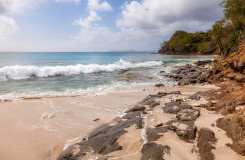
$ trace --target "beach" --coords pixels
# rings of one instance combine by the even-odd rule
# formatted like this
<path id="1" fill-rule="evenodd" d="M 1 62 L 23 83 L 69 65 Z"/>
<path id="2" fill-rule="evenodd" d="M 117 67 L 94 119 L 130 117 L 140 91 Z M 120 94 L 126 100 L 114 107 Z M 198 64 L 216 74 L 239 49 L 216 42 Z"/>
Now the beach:
<path id="1" fill-rule="evenodd" d="M 181 91 L 182 95 L 187 97 L 199 91 L 204 91 L 216 88 L 216 87 L 208 85 L 204 86 L 165 87 L 159 88 L 152 86 L 146 86 L 129 90 L 118 90 L 117 92 L 104 95 L 100 95 L 88 97 L 79 96 L 71 97 L 56 97 L 50 98 L 32 99 L 2 103 L 0 109 L 1 125 L 2 131 L 0 137 L 1 143 L 0 151 L 1 159 L 17 159 L 21 160 L 36 159 L 50 159 L 55 160 L 62 151 L 72 145 L 83 140 L 83 138 L 86 138 L 89 132 L 100 125 L 111 122 L 122 115 L 124 110 L 135 104 L 146 97 L 146 96 L 160 92 Z M 123 156 L 137 152 L 133 157 L 126 157 L 123 159 L 133 159 L 140 156 L 142 154 L 138 151 L 142 145 L 138 130 L 134 132 L 129 131 L 129 135 L 123 135 L 131 137 L 133 141 L 121 137 L 118 143 L 123 144 L 123 151 L 113 153 L 109 156 L 114 157 Z M 172 116 L 161 114 L 160 108 L 155 108 L 149 120 L 149 126 L 152 126 L 154 122 L 160 121 L 165 122 Z M 203 109 L 204 115 L 200 117 L 200 119 L 204 118 L 206 123 L 210 118 L 212 123 L 217 116 L 213 117 L 213 114 L 208 112 Z M 169 133 L 166 143 L 167 145 L 169 140 L 174 144 L 174 139 L 180 141 L 173 133 Z M 200 120 L 200 127 L 204 125 L 209 125 L 209 123 L 201 124 L 202 120 Z M 169 97 L 163 101 L 168 101 L 173 98 Z M 96 159 L 96 156 L 88 157 Z M 130 130 L 135 130 L 132 128 L 127 128 Z M 132 142 L 134 144 L 128 144 L 128 142 Z M 190 149 L 191 145 L 190 146 L 185 149 Z"/>
<path id="2" fill-rule="evenodd" d="M 81 70 L 81 66 L 74 65 L 70 66 L 48 66 L 56 75 L 45 77 L 40 77 L 39 72 L 51 73 L 42 66 L 38 66 L 38 71 L 26 70 L 22 67 L 18 72 L 20 76 L 22 72 L 30 74 L 36 73 L 36 77 L 23 77 L 19 80 L 11 79 L 2 81 L 2 86 L 7 89 L 2 91 L 0 110 L 0 123 L 2 131 L 0 135 L 0 159 L 19 160 L 47 160 L 88 159 L 117 159 L 128 160 L 153 158 L 158 159 L 197 159 L 207 156 L 216 157 L 216 159 L 235 159 L 239 160 L 244 158 L 231 149 L 228 144 L 232 143 L 232 139 L 227 137 L 226 132 L 216 126 L 216 121 L 225 116 L 205 107 L 212 101 L 208 96 L 213 96 L 209 92 L 217 92 L 222 88 L 206 83 L 199 83 L 199 78 L 211 68 L 212 62 L 211 57 L 191 57 L 184 59 L 172 56 L 173 61 L 156 61 L 128 62 L 133 67 L 124 69 L 122 61 L 104 65 L 95 65 L 101 69 L 110 67 L 114 70 L 100 70 L 99 72 L 74 74 L 74 71 Z M 213 142 L 206 144 L 205 136 L 214 134 Z M 68 68 L 70 75 L 59 75 L 65 73 L 59 68 Z M 7 76 L 10 72 L 2 72 L 2 77 L 11 78 Z M 210 145 L 208 152 L 202 150 L 205 145 Z M 4 84 L 14 84 L 13 88 L 8 89 Z M 76 89 L 72 88 L 75 81 L 70 80 L 77 80 Z M 46 86 L 41 88 L 32 84 L 40 84 Z M 107 77 L 109 81 L 105 83 L 102 77 Z M 99 83 L 101 84 L 95 87 L 92 83 Z M 195 62 L 195 58 L 204 60 Z M 66 88 L 74 90 L 69 93 Z M 80 88 L 87 84 L 88 88 Z M 14 87 L 20 91 L 14 92 Z M 229 156 L 224 156 L 224 153 L 229 153 Z M 85 67 L 91 67 L 90 63 Z M 8 67 L 11 71 L 14 67 Z M 59 89 L 51 86 L 59 86 Z M 23 90 L 24 86 L 29 89 Z"/>

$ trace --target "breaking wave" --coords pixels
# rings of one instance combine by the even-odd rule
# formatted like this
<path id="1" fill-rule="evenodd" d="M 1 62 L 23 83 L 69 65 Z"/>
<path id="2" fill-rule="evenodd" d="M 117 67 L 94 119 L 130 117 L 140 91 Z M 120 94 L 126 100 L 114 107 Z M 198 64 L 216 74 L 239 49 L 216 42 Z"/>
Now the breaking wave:
<path id="1" fill-rule="evenodd" d="M 117 71 L 123 69 L 137 68 L 158 66 L 163 64 L 163 62 L 159 61 L 148 61 L 139 63 L 135 63 L 129 62 L 123 60 L 119 60 L 119 61 L 109 64 L 99 65 L 101 64 L 90 64 L 86 65 L 80 64 L 75 65 L 59 66 L 17 66 L 19 65 L 13 66 L 5 66 L 1 68 L 0 69 L 0 81 L 26 79 L 34 77 L 49 77 L 58 76 L 75 75 L 92 73 L 103 72 L 110 72 Z"/>

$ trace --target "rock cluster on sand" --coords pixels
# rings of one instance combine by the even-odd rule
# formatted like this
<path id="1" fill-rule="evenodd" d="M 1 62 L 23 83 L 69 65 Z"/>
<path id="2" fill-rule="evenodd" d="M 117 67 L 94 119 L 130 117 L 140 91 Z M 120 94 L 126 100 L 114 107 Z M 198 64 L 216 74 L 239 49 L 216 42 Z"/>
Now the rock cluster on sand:
<path id="1" fill-rule="evenodd" d="M 166 75 L 171 78 L 172 78 L 176 81 L 178 81 L 179 85 L 191 84 L 200 83 L 208 83 L 215 84 L 221 88 L 217 90 L 211 90 L 204 92 L 197 93 L 192 96 L 202 96 L 209 101 L 205 107 L 210 111 L 215 111 L 216 113 L 220 113 L 226 117 L 217 120 L 217 126 L 221 128 L 226 131 L 227 135 L 233 140 L 233 144 L 228 145 L 237 153 L 245 156 L 245 142 L 244 144 L 245 136 L 244 130 L 245 122 L 244 118 L 245 110 L 244 106 L 245 104 L 245 46 L 245 42 L 239 46 L 238 51 L 233 53 L 227 57 L 223 59 L 223 58 L 216 57 L 211 68 L 206 70 L 201 67 L 194 67 L 194 65 L 188 65 L 178 68 L 174 71 L 174 75 Z M 197 62 L 196 65 L 199 66 L 205 66 L 207 62 Z"/>
<path id="2" fill-rule="evenodd" d="M 174 131 L 179 137 L 187 142 L 190 142 L 196 138 L 196 132 L 197 130 L 194 124 L 195 120 L 199 117 L 200 113 L 199 110 L 194 109 L 192 106 L 182 102 L 181 100 L 176 100 L 178 101 L 173 101 L 169 103 L 166 103 L 162 108 L 165 113 L 175 114 L 176 115 L 176 119 L 168 122 L 165 124 L 168 125 L 170 129 Z"/>
<path id="3" fill-rule="evenodd" d="M 211 60 L 208 60 L 204 61 L 197 61 L 196 63 L 192 64 L 188 64 L 184 66 L 180 66 L 176 67 L 176 69 L 170 74 L 164 74 L 164 76 L 171 78 L 175 81 L 177 81 L 179 86 L 180 85 L 183 86 L 183 85 L 196 84 L 198 81 L 200 76 L 202 75 L 209 69 L 212 62 Z"/>
<path id="4" fill-rule="evenodd" d="M 217 139 L 215 137 L 215 133 L 211 130 L 207 128 L 201 128 L 198 132 L 197 147 L 199 148 L 199 152 L 201 159 L 202 160 L 214 160 L 215 158 L 214 154 L 212 152 L 213 149 L 215 149 L 214 145 L 217 141 Z"/>

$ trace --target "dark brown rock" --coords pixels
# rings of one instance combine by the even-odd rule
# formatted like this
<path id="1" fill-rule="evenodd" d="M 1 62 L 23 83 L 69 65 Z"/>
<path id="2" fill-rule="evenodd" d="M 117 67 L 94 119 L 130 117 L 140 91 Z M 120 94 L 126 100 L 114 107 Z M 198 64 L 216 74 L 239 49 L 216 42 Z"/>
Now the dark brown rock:
<path id="1" fill-rule="evenodd" d="M 92 131 L 88 137 L 88 140 L 78 143 L 75 144 L 71 146 L 67 149 L 61 153 L 57 160 L 76 160 L 81 159 L 88 153 L 98 154 L 105 155 L 115 151 L 122 150 L 122 146 L 121 146 L 117 143 L 117 139 L 118 139 L 124 134 L 127 132 L 126 129 L 133 125 L 136 125 L 136 128 L 142 128 L 142 118 L 138 117 L 134 117 L 136 118 L 132 118 L 125 121 L 118 121 L 118 123 L 114 125 L 106 124 L 103 125 L 97 128 L 93 131 Z"/>
<path id="2" fill-rule="evenodd" d="M 201 158 L 201 160 L 214 160 L 215 158 L 214 154 L 212 152 L 213 149 L 215 149 L 214 145 L 217 141 L 217 138 L 216 140 L 215 135 L 213 131 L 207 128 L 201 128 L 198 132 L 197 146 L 199 150 L 198 151 Z"/>
<path id="3" fill-rule="evenodd" d="M 169 126 L 165 126 L 163 127 L 155 128 L 151 128 L 151 127 L 146 130 L 146 133 L 148 141 L 149 142 L 158 140 L 159 138 L 163 136 L 163 133 L 167 132 L 169 130 Z"/>
<path id="4" fill-rule="evenodd" d="M 223 118 L 218 119 L 216 123 L 217 127 L 218 127 L 226 131 L 227 136 L 231 138 L 233 141 L 233 143 L 229 145 L 234 151 L 241 155 L 245 156 L 245 132 L 244 134 L 245 128 L 245 117 L 244 110 L 238 112 L 237 113 L 230 116 L 227 116 Z"/>
<path id="5" fill-rule="evenodd" d="M 181 121 L 194 121 L 200 116 L 200 112 L 199 110 L 191 109 L 183 109 L 177 113 L 176 117 Z"/>
<path id="6" fill-rule="evenodd" d="M 130 119 L 136 117 L 141 117 L 141 116 L 143 112 L 141 111 L 136 111 L 134 112 L 130 112 L 123 116 L 122 119 Z"/>
<path id="7" fill-rule="evenodd" d="M 144 145 L 142 149 L 142 155 L 141 160 L 164 160 L 163 158 L 164 154 L 170 154 L 170 147 L 166 145 L 164 146 L 156 144 L 156 143 L 151 142 L 149 143 L 144 144 Z"/>

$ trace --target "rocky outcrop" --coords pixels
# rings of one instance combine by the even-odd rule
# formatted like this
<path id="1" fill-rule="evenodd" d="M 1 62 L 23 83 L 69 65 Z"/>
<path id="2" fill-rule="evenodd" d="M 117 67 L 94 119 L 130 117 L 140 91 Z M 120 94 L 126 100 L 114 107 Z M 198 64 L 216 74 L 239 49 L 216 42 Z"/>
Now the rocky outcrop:
<path id="1" fill-rule="evenodd" d="M 199 82 L 207 82 L 212 83 L 223 82 L 229 80 L 239 83 L 245 82 L 245 43 L 243 44 L 241 44 L 237 52 L 235 52 L 231 54 L 226 58 L 224 58 L 216 57 L 214 63 L 212 67 L 207 73 L 203 75 L 199 78 Z"/>
<path id="2" fill-rule="evenodd" d="M 222 129 L 226 131 L 227 136 L 231 138 L 233 141 L 233 143 L 232 144 L 228 144 L 231 148 L 239 154 L 245 156 L 245 110 L 243 109 L 235 114 L 221 118 L 217 120 L 217 126 Z"/>
<path id="3" fill-rule="evenodd" d="M 143 123 L 141 117 L 133 117 L 130 119 L 128 119 L 124 121 L 120 120 L 115 124 L 114 125 L 110 124 L 105 124 L 99 127 L 94 130 L 89 134 L 88 139 L 83 142 L 77 143 L 71 146 L 67 149 L 59 156 L 57 160 L 72 160 L 81 159 L 89 153 L 105 155 L 115 151 L 122 150 L 122 146 L 120 146 L 117 142 L 118 139 L 127 132 L 126 129 L 135 124 L 138 129 L 142 128 Z"/>
<path id="4" fill-rule="evenodd" d="M 169 129 L 175 132 L 181 139 L 186 141 L 187 142 L 192 142 L 196 137 L 196 132 L 197 130 L 194 124 L 195 120 L 200 116 L 200 114 L 199 110 L 194 109 L 192 106 L 182 102 L 182 100 L 175 100 L 165 104 L 162 108 L 165 113 L 175 114 L 176 116 L 176 120 L 173 120 L 166 123 L 165 125 L 169 126 Z"/>
<path id="5" fill-rule="evenodd" d="M 214 154 L 212 152 L 213 149 L 215 149 L 214 145 L 217 141 L 217 139 L 215 137 L 215 133 L 211 130 L 207 128 L 201 128 L 198 132 L 197 146 L 199 150 L 198 151 L 201 158 L 201 160 L 214 160 L 215 158 Z"/>
<path id="6" fill-rule="evenodd" d="M 170 147 L 166 145 L 162 146 L 164 145 L 159 145 L 155 143 L 151 142 L 149 143 L 144 144 L 142 151 L 142 155 L 141 160 L 164 160 L 163 158 L 164 154 L 170 154 Z"/>
<path id="7" fill-rule="evenodd" d="M 198 61 L 192 64 L 188 64 L 184 66 L 179 66 L 174 69 L 171 74 L 164 74 L 164 76 L 171 78 L 175 81 L 179 83 L 177 84 L 183 86 L 183 85 L 196 84 L 201 76 L 209 69 L 212 63 L 212 61 L 211 60 L 207 60 L 205 61 Z"/>
<path id="8" fill-rule="evenodd" d="M 241 155 L 245 155 L 245 126 L 245 114 L 244 110 L 245 100 L 245 84 L 244 86 L 245 78 L 245 43 L 240 45 L 238 51 L 233 53 L 226 58 L 222 59 L 223 58 L 216 58 L 213 65 L 211 69 L 207 71 L 207 73 L 202 75 L 197 82 L 207 82 L 218 85 L 221 88 L 217 90 L 205 91 L 207 92 L 198 93 L 195 95 L 201 95 L 210 102 L 205 106 L 208 110 L 223 114 L 225 117 L 218 120 L 216 125 L 227 132 L 226 133 L 233 141 L 233 143 L 229 145 L 234 151 Z"/>

